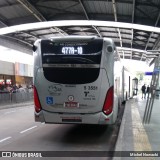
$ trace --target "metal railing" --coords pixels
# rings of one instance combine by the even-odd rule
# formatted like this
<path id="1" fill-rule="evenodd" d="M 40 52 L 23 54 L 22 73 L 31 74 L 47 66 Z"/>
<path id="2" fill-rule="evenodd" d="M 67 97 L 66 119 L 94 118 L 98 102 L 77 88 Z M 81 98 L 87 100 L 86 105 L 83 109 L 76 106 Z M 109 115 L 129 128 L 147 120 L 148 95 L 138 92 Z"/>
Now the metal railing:
<path id="1" fill-rule="evenodd" d="M 19 91 L 21 90 L 17 90 L 16 92 L 0 92 L 0 104 L 16 103 L 24 102 L 28 101 L 33 100 L 33 90 L 31 89 L 22 89 L 24 90 Z"/>

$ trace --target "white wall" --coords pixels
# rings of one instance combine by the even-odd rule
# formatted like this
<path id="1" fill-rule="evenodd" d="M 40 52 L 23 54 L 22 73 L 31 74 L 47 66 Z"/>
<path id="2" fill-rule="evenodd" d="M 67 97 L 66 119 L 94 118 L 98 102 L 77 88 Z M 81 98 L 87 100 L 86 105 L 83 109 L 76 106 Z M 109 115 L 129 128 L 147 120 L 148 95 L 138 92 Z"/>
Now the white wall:
<path id="1" fill-rule="evenodd" d="M 24 64 L 16 62 L 17 63 L 14 63 L 3 61 L 0 60 L 0 74 L 11 75 L 16 75 L 20 76 L 33 77 L 33 65 Z"/>
<path id="2" fill-rule="evenodd" d="M 14 63 L 7 62 L 3 61 L 0 61 L 0 74 L 12 75 L 16 74 L 15 73 Z"/>

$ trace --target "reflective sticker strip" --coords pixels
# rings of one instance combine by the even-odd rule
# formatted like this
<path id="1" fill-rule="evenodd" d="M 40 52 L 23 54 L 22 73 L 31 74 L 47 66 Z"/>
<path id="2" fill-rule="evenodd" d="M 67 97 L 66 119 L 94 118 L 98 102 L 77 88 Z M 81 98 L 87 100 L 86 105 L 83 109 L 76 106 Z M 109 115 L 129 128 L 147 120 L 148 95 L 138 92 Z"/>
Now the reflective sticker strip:
<path id="1" fill-rule="evenodd" d="M 62 119 L 62 122 L 82 122 L 82 119 Z"/>
<path id="2" fill-rule="evenodd" d="M 60 117 L 62 118 L 62 122 L 82 122 L 82 118 L 80 117 Z"/>

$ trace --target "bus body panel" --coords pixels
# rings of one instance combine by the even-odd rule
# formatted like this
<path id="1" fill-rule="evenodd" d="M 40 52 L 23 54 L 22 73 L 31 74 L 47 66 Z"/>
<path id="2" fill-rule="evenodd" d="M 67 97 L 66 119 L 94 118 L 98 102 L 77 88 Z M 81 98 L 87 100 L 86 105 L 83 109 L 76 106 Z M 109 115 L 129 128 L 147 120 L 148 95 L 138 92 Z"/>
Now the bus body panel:
<path id="1" fill-rule="evenodd" d="M 94 113 L 102 111 L 103 106 L 107 91 L 110 86 L 109 85 L 105 70 L 103 69 L 100 70 L 100 74 L 98 78 L 95 82 L 86 84 L 70 85 L 72 84 L 59 84 L 52 82 L 47 81 L 44 76 L 43 74 L 43 70 L 42 68 L 38 70 L 36 78 L 36 86 L 41 105 L 44 110 L 52 112 L 77 113 Z M 70 102 L 74 104 L 78 103 L 76 107 L 68 106 L 67 108 L 67 103 L 69 103 Z M 50 98 L 52 102 L 48 102 Z M 66 102 L 66 107 L 65 105 Z"/>
<path id="2" fill-rule="evenodd" d="M 114 92 L 117 97 L 119 106 L 120 106 L 123 101 L 123 79 L 122 81 L 123 77 L 122 72 L 123 68 L 122 63 L 121 65 L 120 61 L 115 61 L 114 66 Z"/>
<path id="3" fill-rule="evenodd" d="M 57 73 L 63 69 L 68 70 L 73 78 L 74 80 L 74 75 L 72 75 L 72 70 L 75 70 L 77 66 L 78 67 L 82 66 L 82 71 L 88 70 L 94 68 L 94 64 L 77 64 L 70 64 L 66 60 L 67 64 L 62 63 L 62 65 L 58 62 L 53 63 L 48 65 L 46 63 L 48 59 L 44 62 L 42 54 L 41 45 L 41 40 L 36 41 L 34 45 L 38 48 L 34 53 L 34 82 L 33 82 L 38 94 L 38 98 L 40 102 L 41 108 L 41 112 L 35 112 L 35 121 L 43 122 L 48 123 L 64 123 L 103 124 L 111 124 L 115 123 L 117 117 L 118 111 L 118 96 L 116 92 L 114 93 L 112 106 L 114 110 L 108 115 L 103 113 L 103 109 L 108 92 L 111 87 L 115 88 L 114 87 L 114 70 L 113 72 L 114 64 L 114 51 L 115 47 L 113 42 L 111 39 L 103 38 L 103 43 L 100 55 L 101 53 L 101 60 L 99 66 L 97 77 L 93 77 L 92 83 L 86 82 L 84 77 L 84 82 L 78 81 L 78 85 L 73 79 L 72 83 L 68 83 L 67 77 L 65 72 L 60 72 L 65 74 L 65 76 L 61 75 L 62 79 L 59 78 L 61 82 L 59 84 L 58 81 L 57 74 L 52 73 L 52 69 L 56 67 L 58 68 L 53 70 Z M 80 37 L 76 38 L 70 37 L 64 38 L 54 38 L 50 41 L 55 45 L 55 42 L 64 46 L 64 44 L 59 41 L 67 41 L 67 45 L 75 41 L 76 43 L 80 41 L 81 42 L 88 40 L 96 40 L 95 37 L 88 38 Z M 53 55 L 49 55 L 53 53 L 46 53 L 46 57 L 49 56 L 54 60 L 52 57 L 57 57 Z M 68 50 L 64 51 L 62 46 L 62 51 L 64 54 L 68 54 Z M 68 56 L 75 58 L 76 56 L 68 55 Z M 71 71 L 69 69 L 72 65 L 73 67 Z M 69 47 L 69 49 L 74 49 L 74 47 Z M 91 75 L 89 74 L 85 77 L 90 77 Z M 76 75 L 80 77 L 84 75 L 82 75 Z M 96 46 L 92 47 L 96 49 Z M 66 46 L 64 49 L 68 49 Z M 79 58 L 82 55 L 78 55 Z M 98 67 L 97 63 L 95 66 Z M 82 49 L 81 47 L 78 49 Z M 50 74 L 49 76 L 46 74 Z M 69 79 L 72 80 L 72 78 Z"/>
<path id="4" fill-rule="evenodd" d="M 113 41 L 111 39 L 105 38 L 104 37 L 103 46 L 102 52 L 102 57 L 101 68 L 104 68 L 106 71 L 106 73 L 110 86 L 113 86 L 114 84 L 114 51 L 115 53 L 114 48 L 115 47 Z M 109 47 L 112 48 L 112 52 L 108 52 L 108 49 Z"/>
<path id="5" fill-rule="evenodd" d="M 109 115 L 108 116 L 106 115 L 102 112 L 95 113 L 91 114 L 72 114 L 66 113 L 62 114 L 58 113 L 53 113 L 45 111 L 41 111 L 38 116 L 38 117 L 40 116 L 41 118 L 36 119 L 36 115 L 35 118 L 35 120 L 44 123 L 42 122 L 49 123 L 63 123 L 70 124 L 68 123 L 75 124 L 98 124 L 102 125 L 111 124 L 115 123 L 116 118 L 113 117 L 113 113 L 112 113 Z"/>

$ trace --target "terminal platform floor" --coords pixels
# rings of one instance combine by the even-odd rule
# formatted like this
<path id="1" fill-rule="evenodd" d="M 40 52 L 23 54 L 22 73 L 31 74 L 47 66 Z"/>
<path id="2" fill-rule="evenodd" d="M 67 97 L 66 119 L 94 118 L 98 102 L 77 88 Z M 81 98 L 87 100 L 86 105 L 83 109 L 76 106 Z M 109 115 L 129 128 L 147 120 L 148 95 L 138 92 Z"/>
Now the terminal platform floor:
<path id="1" fill-rule="evenodd" d="M 123 117 L 116 146 L 116 151 L 140 151 L 145 153 L 145 151 L 153 151 L 154 154 L 156 150 L 157 151 L 159 152 L 159 157 L 144 157 L 140 155 L 141 156 L 121 157 L 115 157 L 114 160 L 126 160 L 131 159 L 142 160 L 140 159 L 149 160 L 160 160 L 160 99 L 155 99 L 154 102 L 151 116 L 150 123 L 148 124 L 143 124 L 143 118 L 146 105 L 147 99 L 141 99 L 141 96 L 137 96 L 132 99 L 128 100 L 126 103 Z"/>

